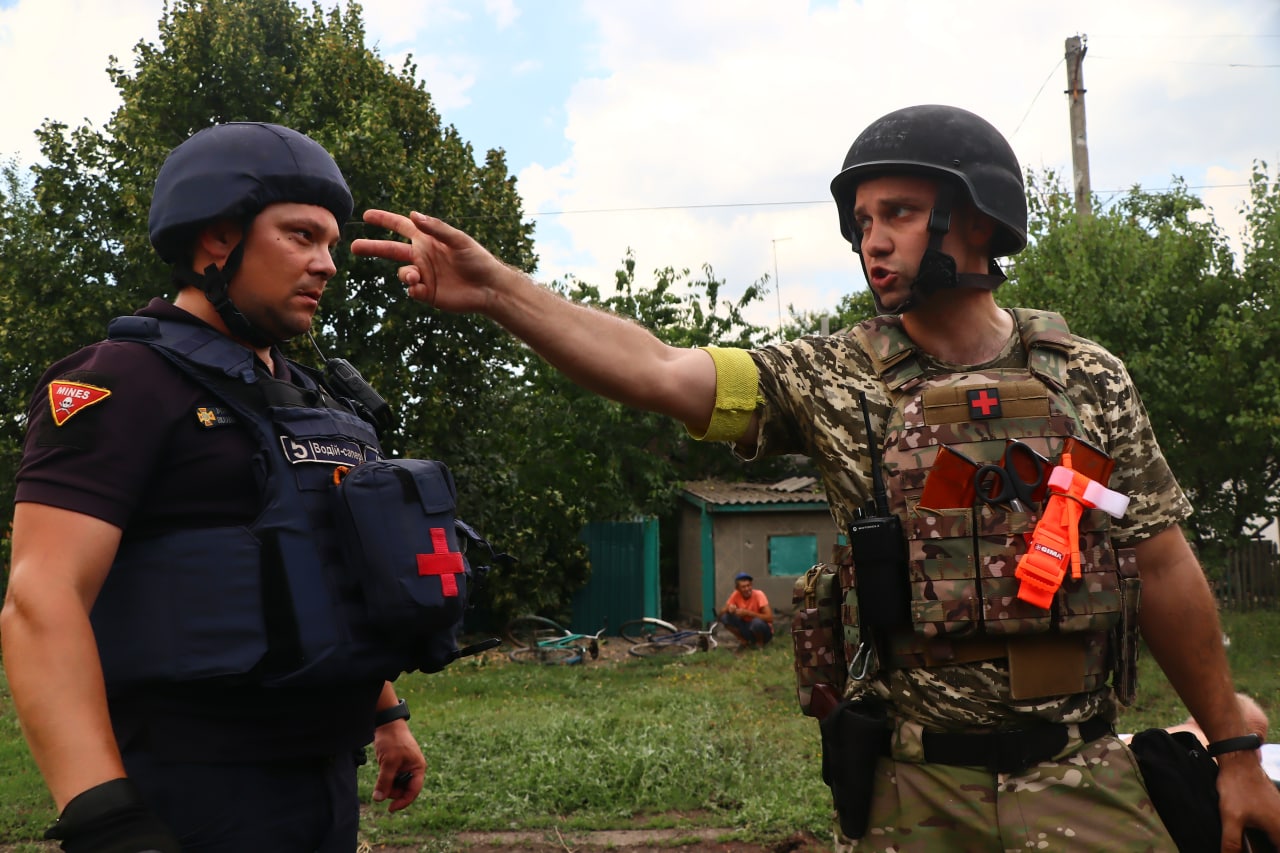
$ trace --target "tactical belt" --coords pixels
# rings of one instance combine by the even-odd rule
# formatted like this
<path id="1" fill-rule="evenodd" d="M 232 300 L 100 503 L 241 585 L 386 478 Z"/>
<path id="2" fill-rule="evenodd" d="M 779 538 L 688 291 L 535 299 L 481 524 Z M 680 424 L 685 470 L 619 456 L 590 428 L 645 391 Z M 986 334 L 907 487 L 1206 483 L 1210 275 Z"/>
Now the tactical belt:
<path id="1" fill-rule="evenodd" d="M 1068 726 L 1064 724 L 1047 724 L 1033 728 L 982 733 L 950 733 L 925 731 L 922 738 L 925 762 L 948 765 L 984 767 L 992 772 L 1003 773 L 1018 772 L 1040 762 L 1050 760 L 1065 748 L 1069 740 Z M 1112 723 L 1102 717 L 1095 717 L 1078 725 L 1080 739 L 1087 744 L 1113 732 Z"/>

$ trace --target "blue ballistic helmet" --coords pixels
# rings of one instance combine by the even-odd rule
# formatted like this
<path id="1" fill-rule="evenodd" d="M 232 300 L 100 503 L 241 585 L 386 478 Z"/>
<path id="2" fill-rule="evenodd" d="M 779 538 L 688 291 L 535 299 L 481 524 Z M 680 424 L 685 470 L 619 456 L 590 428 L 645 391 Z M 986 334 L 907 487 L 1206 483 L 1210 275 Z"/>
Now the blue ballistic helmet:
<path id="1" fill-rule="evenodd" d="M 330 210 L 341 228 L 354 210 L 352 195 L 334 159 L 321 145 L 298 131 L 268 123 L 236 122 L 212 126 L 196 133 L 171 151 L 161 168 L 156 181 L 149 216 L 149 237 L 160 257 L 170 264 L 182 261 L 197 230 L 205 224 L 224 217 L 246 223 L 268 205 L 279 202 L 313 204 Z"/>

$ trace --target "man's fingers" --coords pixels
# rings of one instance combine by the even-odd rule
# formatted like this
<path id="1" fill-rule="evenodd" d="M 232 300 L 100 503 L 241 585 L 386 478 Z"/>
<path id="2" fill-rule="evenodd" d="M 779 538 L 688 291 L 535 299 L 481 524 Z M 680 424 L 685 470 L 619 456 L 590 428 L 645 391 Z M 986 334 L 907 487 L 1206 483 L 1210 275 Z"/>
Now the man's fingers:
<path id="1" fill-rule="evenodd" d="M 362 217 L 365 223 L 396 232 L 406 239 L 410 239 L 417 233 L 417 229 L 412 221 L 404 215 L 380 209 L 371 209 L 364 210 Z"/>
<path id="2" fill-rule="evenodd" d="M 400 262 L 408 262 L 412 260 L 414 251 L 411 243 L 389 240 L 378 240 L 361 238 L 353 241 L 351 245 L 351 250 L 353 254 L 362 256 L 377 257 Z"/>
<path id="3" fill-rule="evenodd" d="M 463 232 L 434 217 L 429 216 L 413 210 L 410 215 L 411 223 L 418 231 L 431 237 L 452 248 L 464 248 L 468 243 L 470 238 Z"/>

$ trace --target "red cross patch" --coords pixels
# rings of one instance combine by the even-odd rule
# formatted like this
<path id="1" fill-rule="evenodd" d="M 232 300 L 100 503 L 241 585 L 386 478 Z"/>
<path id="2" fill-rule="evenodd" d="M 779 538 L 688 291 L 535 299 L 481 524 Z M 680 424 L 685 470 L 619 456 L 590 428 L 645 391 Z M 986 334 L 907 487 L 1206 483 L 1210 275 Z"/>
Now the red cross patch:
<path id="1" fill-rule="evenodd" d="M 998 418 L 1002 416 L 999 394 L 997 388 L 984 388 L 975 390 L 968 390 L 967 395 L 971 419 L 976 420 Z"/>
<path id="2" fill-rule="evenodd" d="M 420 553 L 416 555 L 419 576 L 438 575 L 441 580 L 443 597 L 457 597 L 459 593 L 457 582 L 457 576 L 465 571 L 462 554 L 449 551 L 446 531 L 442 528 L 431 528 L 432 545 L 434 553 Z"/>
<path id="3" fill-rule="evenodd" d="M 48 387 L 52 415 L 56 425 L 61 426 L 74 415 L 86 408 L 102 401 L 111 395 L 110 390 L 78 382 L 55 380 Z"/>

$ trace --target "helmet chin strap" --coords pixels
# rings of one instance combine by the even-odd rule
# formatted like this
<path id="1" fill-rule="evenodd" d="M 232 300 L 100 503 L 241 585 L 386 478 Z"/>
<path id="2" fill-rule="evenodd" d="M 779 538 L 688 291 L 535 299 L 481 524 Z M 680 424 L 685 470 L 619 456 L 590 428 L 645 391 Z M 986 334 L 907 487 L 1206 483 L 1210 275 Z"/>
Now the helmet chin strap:
<path id="1" fill-rule="evenodd" d="M 175 281 L 181 285 L 193 286 L 202 292 L 217 312 L 233 336 L 249 343 L 255 347 L 268 347 L 282 342 L 256 326 L 234 305 L 228 295 L 229 284 L 242 264 L 246 240 L 242 238 L 232 251 L 221 269 L 214 264 L 208 265 L 201 275 L 188 267 L 175 265 L 172 276 Z M 243 231 L 247 234 L 248 224 Z"/>
<path id="2" fill-rule="evenodd" d="M 958 274 L 954 258 L 941 250 L 943 240 L 950 229 L 955 189 L 948 181 L 940 184 L 928 222 L 929 242 L 922 256 L 917 274 L 905 300 L 893 309 L 886 309 L 873 289 L 873 300 L 879 314 L 901 316 L 938 291 L 964 287 L 993 291 L 1007 279 L 996 262 L 991 259 L 988 274 Z M 866 266 L 865 256 L 860 256 L 865 277 L 870 280 Z"/>

